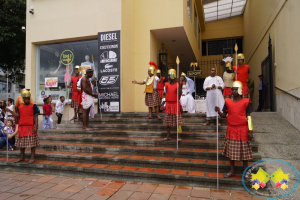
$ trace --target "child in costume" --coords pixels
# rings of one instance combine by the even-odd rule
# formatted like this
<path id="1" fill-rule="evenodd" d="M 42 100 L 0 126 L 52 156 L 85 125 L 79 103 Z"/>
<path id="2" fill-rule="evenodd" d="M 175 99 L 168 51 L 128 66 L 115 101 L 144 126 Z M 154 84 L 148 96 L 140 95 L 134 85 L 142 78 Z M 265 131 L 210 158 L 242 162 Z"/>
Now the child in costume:
<path id="1" fill-rule="evenodd" d="M 177 117 L 178 119 L 178 123 L 179 127 L 178 128 L 178 132 L 180 133 L 182 132 L 181 127 L 183 123 L 182 114 L 182 108 L 180 102 L 180 97 L 182 93 L 182 86 L 179 79 L 176 79 L 176 70 L 171 68 L 168 72 L 168 79 L 172 81 L 165 83 L 165 89 L 164 94 L 165 92 L 165 98 L 163 98 L 163 104 L 166 103 L 165 108 L 165 113 L 164 124 L 167 128 L 167 137 L 163 139 L 166 141 L 171 140 L 170 135 L 170 131 L 171 127 L 176 127 L 177 125 Z M 179 133 L 178 140 L 179 141 L 181 141 L 180 135 Z"/>
<path id="2" fill-rule="evenodd" d="M 252 133 L 253 129 L 252 120 L 250 115 L 251 109 L 248 98 L 242 98 L 242 92 L 243 84 L 239 81 L 234 81 L 232 87 L 232 93 L 233 97 L 232 99 L 228 98 L 225 99 L 225 104 L 223 108 L 223 112 L 220 112 L 220 107 L 215 107 L 215 109 L 221 117 L 225 118 L 227 115 L 227 120 L 228 126 L 223 150 L 223 154 L 230 159 L 230 165 L 231 171 L 224 177 L 228 178 L 236 175 L 234 169 L 236 159 L 237 160 L 242 160 L 243 164 L 244 170 L 248 167 L 248 160 L 253 158 L 252 154 L 252 149 L 250 141 L 253 137 Z"/>
<path id="3" fill-rule="evenodd" d="M 16 140 L 16 144 L 15 145 L 20 148 L 21 156 L 16 162 L 20 162 L 24 161 L 25 148 L 31 148 L 31 158 L 29 162 L 30 163 L 34 163 L 35 161 L 35 150 L 38 145 L 39 147 L 39 139 L 37 133 L 37 126 L 38 122 L 37 113 L 38 115 L 37 107 L 35 104 L 31 104 L 30 101 L 31 94 L 28 90 L 24 90 L 21 94 L 24 104 L 19 106 L 19 113 L 17 113 L 8 109 L 6 109 L 6 111 L 12 113 L 12 115 L 18 118 L 18 136 Z"/>
<path id="4" fill-rule="evenodd" d="M 231 87 L 235 77 L 233 72 L 232 69 L 231 63 L 233 59 L 231 57 L 227 57 L 222 60 L 226 63 L 225 64 L 226 71 L 224 71 L 223 75 L 223 79 L 224 85 L 223 94 L 224 98 L 231 98 Z"/>

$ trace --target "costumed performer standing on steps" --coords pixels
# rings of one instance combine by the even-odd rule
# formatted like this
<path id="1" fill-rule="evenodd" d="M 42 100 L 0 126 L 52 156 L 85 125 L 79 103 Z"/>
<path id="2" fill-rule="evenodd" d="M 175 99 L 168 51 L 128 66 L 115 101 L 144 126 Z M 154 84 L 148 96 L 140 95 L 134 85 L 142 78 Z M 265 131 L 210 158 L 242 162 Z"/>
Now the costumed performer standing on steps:
<path id="1" fill-rule="evenodd" d="M 223 94 L 224 98 L 231 98 L 231 87 L 235 77 L 235 74 L 233 73 L 231 63 L 233 59 L 231 57 L 227 57 L 222 60 L 226 63 L 225 64 L 226 71 L 224 71 L 223 76 L 224 87 Z"/>
<path id="2" fill-rule="evenodd" d="M 142 82 L 137 82 L 136 80 L 132 81 L 133 84 L 137 84 L 142 85 L 146 84 L 145 92 L 145 103 L 148 108 L 149 112 L 149 117 L 148 115 L 147 119 L 152 119 L 152 109 L 155 109 L 157 116 L 158 119 L 162 119 L 161 118 L 159 114 L 159 108 L 160 102 L 159 93 L 157 89 L 157 83 L 160 83 L 162 79 L 157 77 L 156 74 L 157 65 L 153 62 L 149 62 L 150 68 L 149 66 L 148 73 L 148 77 Z"/>
<path id="3" fill-rule="evenodd" d="M 182 133 L 182 129 L 181 126 L 183 123 L 182 112 L 182 108 L 180 102 L 180 97 L 182 93 L 182 86 L 180 82 L 180 78 L 176 79 L 176 70 L 171 68 L 168 72 L 168 80 L 170 80 L 170 82 L 166 82 L 165 85 L 165 92 L 164 90 L 165 98 L 163 98 L 162 108 L 166 102 L 165 111 L 164 125 L 167 127 L 167 137 L 163 139 L 166 141 L 171 140 L 170 133 L 171 126 L 172 127 L 176 127 L 177 125 L 177 109 L 178 111 L 178 133 Z M 178 141 L 181 141 L 180 134 L 178 134 Z M 178 89 L 178 94 L 177 92 Z"/>
<path id="4" fill-rule="evenodd" d="M 207 91 L 206 99 L 207 111 L 206 116 L 207 122 L 202 125 L 210 125 L 210 124 L 212 117 L 217 117 L 217 113 L 215 111 L 215 106 L 222 107 L 224 104 L 224 99 L 221 90 L 223 89 L 224 85 L 222 78 L 218 76 L 216 76 L 216 68 L 211 68 L 210 74 L 211 75 L 207 77 L 204 82 L 203 87 L 204 90 Z M 221 124 L 219 120 L 219 122 L 219 127 Z"/>
<path id="5" fill-rule="evenodd" d="M 82 77 L 79 75 L 79 71 L 80 67 L 77 65 L 76 67 L 75 65 L 74 72 L 75 76 L 72 76 L 71 79 L 71 83 L 68 87 L 68 88 L 72 88 L 72 93 L 71 108 L 74 108 L 74 114 L 73 118 L 70 119 L 70 121 L 74 120 L 79 118 L 78 113 L 79 109 L 78 100 L 79 91 L 77 89 L 77 84 L 78 80 Z"/>
<path id="6" fill-rule="evenodd" d="M 252 159 L 252 149 L 250 141 L 253 137 L 252 133 L 253 129 L 252 120 L 250 115 L 251 109 L 249 102 L 249 98 L 242 98 L 242 92 L 243 84 L 239 81 L 235 81 L 232 86 L 232 93 L 233 97 L 232 99 L 228 98 L 225 99 L 225 103 L 223 108 L 223 112 L 221 112 L 219 107 L 215 107 L 215 110 L 221 117 L 226 118 L 227 115 L 227 122 L 228 124 L 226 136 L 224 143 L 223 154 L 230 159 L 230 165 L 231 171 L 224 177 L 228 178 L 236 175 L 234 169 L 236 159 L 237 161 L 243 161 L 243 165 L 244 171 L 248 166 L 248 160 Z"/>
<path id="7" fill-rule="evenodd" d="M 82 117 L 83 119 L 83 130 L 90 131 L 94 130 L 90 128 L 89 127 L 89 116 L 94 117 L 95 110 L 94 103 L 94 99 L 98 97 L 98 95 L 93 93 L 93 88 L 90 78 L 92 78 L 93 74 L 93 69 L 89 69 L 86 71 L 86 75 L 81 79 L 82 101 L 81 103 L 83 111 Z M 97 80 L 95 76 L 94 82 L 95 81 Z"/>
<path id="8" fill-rule="evenodd" d="M 160 103 L 161 101 L 163 96 L 164 88 L 165 82 L 164 84 L 165 79 L 166 78 L 161 76 L 161 71 L 159 68 L 156 73 L 157 77 L 162 80 L 160 81 L 162 82 L 158 82 L 157 85 L 157 89 L 159 93 L 160 102 L 159 100 Z"/>
<path id="9" fill-rule="evenodd" d="M 182 83 L 182 96 L 181 94 L 180 102 L 182 106 L 183 112 L 191 113 L 195 113 L 195 103 L 194 99 L 192 95 L 193 92 L 195 92 L 194 83 L 194 81 L 187 77 L 186 76 L 186 75 L 183 71 L 180 78 Z"/>
<path id="10" fill-rule="evenodd" d="M 38 118 L 38 109 L 36 105 L 31 103 L 30 104 L 31 95 L 29 91 L 27 90 L 23 90 L 21 94 L 24 104 L 21 104 L 18 109 L 19 113 L 14 112 L 7 108 L 6 107 L 6 111 L 11 113 L 14 116 L 18 118 L 18 136 L 16 140 L 15 146 L 20 147 L 21 157 L 15 162 L 20 162 L 24 161 L 25 148 L 31 148 L 31 158 L 29 162 L 30 163 L 34 163 L 35 161 L 35 150 L 38 145 L 39 147 L 39 138 L 37 134 Z"/>
<path id="11" fill-rule="evenodd" d="M 243 98 L 250 98 L 249 92 L 248 89 L 247 81 L 249 77 L 250 71 L 249 65 L 244 64 L 244 60 L 245 60 L 244 54 L 241 53 L 237 55 L 238 62 L 238 66 L 233 66 L 233 70 L 234 70 L 237 81 L 238 81 L 242 82 L 243 86 L 243 92 L 242 90 Z"/>

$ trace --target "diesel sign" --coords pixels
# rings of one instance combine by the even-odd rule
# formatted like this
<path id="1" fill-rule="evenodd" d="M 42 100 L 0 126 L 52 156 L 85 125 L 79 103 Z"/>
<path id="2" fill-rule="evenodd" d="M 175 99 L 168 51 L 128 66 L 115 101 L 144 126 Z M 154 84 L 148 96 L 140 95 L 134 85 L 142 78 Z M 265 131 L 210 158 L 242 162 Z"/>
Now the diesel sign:
<path id="1" fill-rule="evenodd" d="M 117 34 L 115 33 L 109 33 L 105 34 L 101 34 L 101 42 L 106 42 L 107 41 L 108 42 L 113 41 L 117 41 Z"/>

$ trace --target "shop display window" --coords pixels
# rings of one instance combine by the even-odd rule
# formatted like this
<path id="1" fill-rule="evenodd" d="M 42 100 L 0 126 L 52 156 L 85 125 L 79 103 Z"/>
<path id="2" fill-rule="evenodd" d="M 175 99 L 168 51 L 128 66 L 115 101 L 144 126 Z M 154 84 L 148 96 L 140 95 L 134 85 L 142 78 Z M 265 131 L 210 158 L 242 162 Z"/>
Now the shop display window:
<path id="1" fill-rule="evenodd" d="M 79 64 L 81 71 L 90 68 L 94 69 L 94 77 L 97 76 L 98 67 L 97 50 L 98 40 L 91 40 L 79 41 L 63 43 L 50 44 L 42 45 L 37 45 L 36 68 L 36 103 L 42 103 L 44 98 L 50 95 L 54 101 L 59 99 L 60 96 L 65 96 L 66 100 L 71 99 L 72 93 L 72 89 L 68 89 L 67 86 L 71 84 L 71 76 L 74 76 L 74 67 Z"/>

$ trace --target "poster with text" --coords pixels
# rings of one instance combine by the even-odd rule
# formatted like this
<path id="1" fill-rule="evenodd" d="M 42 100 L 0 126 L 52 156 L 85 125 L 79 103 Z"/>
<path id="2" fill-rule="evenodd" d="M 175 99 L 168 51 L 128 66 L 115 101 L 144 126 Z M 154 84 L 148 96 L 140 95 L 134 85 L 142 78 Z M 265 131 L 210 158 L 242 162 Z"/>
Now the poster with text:
<path id="1" fill-rule="evenodd" d="M 98 54 L 99 58 L 98 69 L 98 113 L 100 113 L 100 109 L 103 114 L 108 113 L 120 113 L 120 53 L 120 31 L 112 31 L 108 32 L 98 32 Z"/>
<path id="2" fill-rule="evenodd" d="M 46 88 L 53 87 L 58 87 L 58 77 L 47 77 L 49 78 L 45 78 L 45 86 Z"/>

